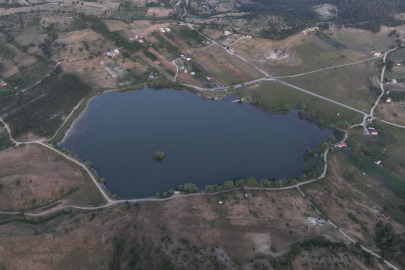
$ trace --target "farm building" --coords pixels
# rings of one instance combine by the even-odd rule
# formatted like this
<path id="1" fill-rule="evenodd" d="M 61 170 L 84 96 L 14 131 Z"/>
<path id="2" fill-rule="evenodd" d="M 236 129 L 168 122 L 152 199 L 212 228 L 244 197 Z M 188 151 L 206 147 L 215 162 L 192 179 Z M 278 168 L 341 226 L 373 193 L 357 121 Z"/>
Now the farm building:
<path id="1" fill-rule="evenodd" d="M 143 43 L 145 41 L 143 39 L 139 39 L 139 43 Z"/>
<path id="2" fill-rule="evenodd" d="M 175 196 L 176 195 L 179 195 L 180 193 L 180 191 L 174 191 Z"/>
<path id="3" fill-rule="evenodd" d="M 368 129 L 369 134 L 374 135 L 378 135 L 378 130 L 374 129 Z"/>
<path id="4" fill-rule="evenodd" d="M 181 69 L 183 70 L 185 68 L 184 65 L 181 65 L 180 68 Z"/>
<path id="5" fill-rule="evenodd" d="M 170 28 L 165 28 L 166 32 L 170 32 Z"/>
<path id="6" fill-rule="evenodd" d="M 190 61 L 192 59 L 191 56 L 187 55 L 186 57 L 185 55 L 185 59 L 188 61 Z"/>
<path id="7" fill-rule="evenodd" d="M 393 79 L 389 82 L 392 84 L 396 84 L 397 83 L 397 79 Z"/>
<path id="8" fill-rule="evenodd" d="M 193 72 L 189 73 L 193 76 L 195 75 L 195 72 Z"/>
<path id="9" fill-rule="evenodd" d="M 224 31 L 224 35 L 230 35 L 232 33 L 228 31 Z"/>
<path id="10" fill-rule="evenodd" d="M 392 102 L 391 98 L 389 96 L 386 100 L 386 102 L 390 103 L 391 102 Z"/>
<path id="11" fill-rule="evenodd" d="M 3 81 L 1 83 L 0 81 L 0 85 L 3 86 L 7 85 L 7 83 Z"/>
<path id="12" fill-rule="evenodd" d="M 150 73 L 149 77 L 152 78 L 154 78 L 154 74 L 152 73 Z"/>
<path id="13" fill-rule="evenodd" d="M 368 122 L 372 122 L 373 120 L 373 118 L 372 117 L 368 117 L 367 120 Z"/>
<path id="14" fill-rule="evenodd" d="M 381 56 L 381 52 L 374 51 L 370 52 L 376 57 Z"/>
<path id="15" fill-rule="evenodd" d="M 377 160 L 376 162 L 375 160 L 375 164 L 379 166 L 381 165 L 382 161 L 381 160 Z"/>
<path id="16" fill-rule="evenodd" d="M 165 32 L 166 32 L 164 28 L 160 28 L 160 30 L 159 28 L 160 32 L 164 33 Z"/>
<path id="17" fill-rule="evenodd" d="M 388 212 L 384 211 L 383 211 L 379 214 L 386 219 L 389 219 L 390 218 L 390 214 Z"/>
<path id="18" fill-rule="evenodd" d="M 348 145 L 345 143 L 344 143 L 337 144 L 337 147 L 342 148 L 342 147 L 346 147 Z"/>
<path id="19" fill-rule="evenodd" d="M 154 63 L 158 65 L 162 62 L 160 60 L 156 60 Z"/>

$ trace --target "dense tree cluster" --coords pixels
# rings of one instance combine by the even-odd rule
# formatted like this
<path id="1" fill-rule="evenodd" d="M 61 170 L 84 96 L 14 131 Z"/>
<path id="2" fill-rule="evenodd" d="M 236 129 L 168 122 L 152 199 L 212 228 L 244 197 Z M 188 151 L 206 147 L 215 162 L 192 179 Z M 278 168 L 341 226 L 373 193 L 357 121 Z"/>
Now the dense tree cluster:
<path id="1" fill-rule="evenodd" d="M 378 247 L 382 250 L 381 254 L 382 258 L 396 261 L 402 266 L 400 267 L 405 267 L 404 255 L 405 247 L 402 239 L 399 234 L 396 234 L 393 227 L 390 223 L 384 224 L 381 220 L 376 223 L 375 230 L 375 240 Z"/>
<path id="2" fill-rule="evenodd" d="M 17 137 L 25 133 L 30 132 L 42 136 L 51 136 L 58 128 L 62 121 L 62 117 L 67 115 L 90 91 L 90 87 L 82 83 L 76 75 L 70 74 L 64 74 L 59 78 L 61 72 L 59 68 L 48 77 L 47 77 L 39 84 L 33 87 L 29 93 L 21 92 L 15 96 L 4 97 L 0 100 L 0 104 L 4 104 L 7 110 L 7 105 L 9 105 L 8 110 L 9 112 L 4 120 L 9 123 L 11 129 L 14 137 Z M 19 108 L 15 110 L 9 110 L 15 107 Z"/>

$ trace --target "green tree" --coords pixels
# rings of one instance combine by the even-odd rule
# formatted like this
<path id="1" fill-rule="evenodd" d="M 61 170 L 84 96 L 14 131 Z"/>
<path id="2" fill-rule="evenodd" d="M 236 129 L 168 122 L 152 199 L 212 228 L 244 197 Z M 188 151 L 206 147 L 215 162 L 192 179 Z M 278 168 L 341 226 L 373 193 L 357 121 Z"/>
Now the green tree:
<path id="1" fill-rule="evenodd" d="M 88 168 L 89 167 L 92 165 L 92 162 L 90 161 L 86 161 L 85 164 Z"/>
<path id="2" fill-rule="evenodd" d="M 249 187 L 255 187 L 257 184 L 256 180 L 254 176 L 250 176 L 247 180 L 247 182 L 246 182 Z"/>

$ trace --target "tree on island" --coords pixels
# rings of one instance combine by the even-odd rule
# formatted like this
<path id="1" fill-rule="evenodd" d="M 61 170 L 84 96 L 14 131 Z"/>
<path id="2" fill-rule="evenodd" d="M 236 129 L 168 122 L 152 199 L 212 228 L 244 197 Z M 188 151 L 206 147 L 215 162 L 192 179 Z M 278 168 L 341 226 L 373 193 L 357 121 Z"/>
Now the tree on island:
<path id="1" fill-rule="evenodd" d="M 159 161 L 163 160 L 163 159 L 165 156 L 164 152 L 160 151 L 156 151 L 153 157 L 154 160 L 158 160 Z"/>

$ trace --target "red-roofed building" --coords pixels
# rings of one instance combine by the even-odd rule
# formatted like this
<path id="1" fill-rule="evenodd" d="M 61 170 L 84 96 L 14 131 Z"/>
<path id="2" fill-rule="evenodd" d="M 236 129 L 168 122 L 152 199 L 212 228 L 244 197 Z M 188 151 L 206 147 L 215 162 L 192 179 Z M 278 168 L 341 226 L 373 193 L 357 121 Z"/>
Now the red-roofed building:
<path id="1" fill-rule="evenodd" d="M 392 102 L 391 98 L 389 96 L 386 100 L 386 102 L 390 103 L 391 102 Z"/>
<path id="2" fill-rule="evenodd" d="M 378 130 L 374 129 L 368 129 L 369 133 L 372 135 L 378 135 Z"/>
<path id="3" fill-rule="evenodd" d="M 345 143 L 341 143 L 337 145 L 339 148 L 345 147 L 348 145 Z"/>
<path id="4" fill-rule="evenodd" d="M 155 63 L 156 64 L 158 65 L 162 62 L 160 60 L 156 60 Z"/>
<path id="5" fill-rule="evenodd" d="M 7 83 L 3 81 L 1 83 L 0 81 L 0 85 L 3 86 L 7 85 Z"/>
<path id="6" fill-rule="evenodd" d="M 389 219 L 390 218 L 390 214 L 388 212 L 384 211 L 382 211 L 380 215 L 386 219 Z"/>

